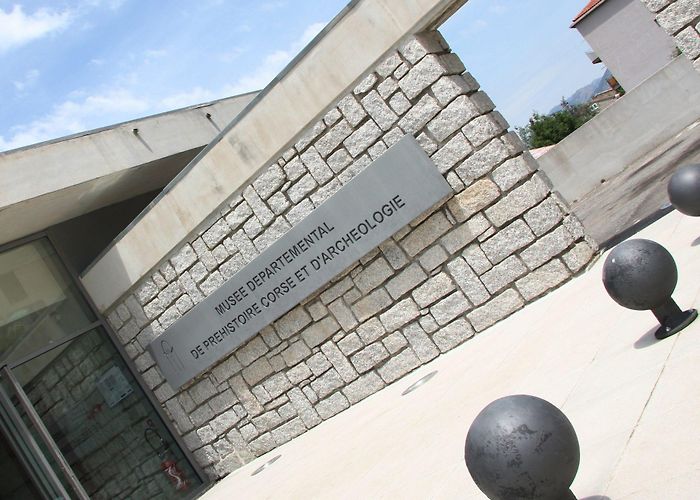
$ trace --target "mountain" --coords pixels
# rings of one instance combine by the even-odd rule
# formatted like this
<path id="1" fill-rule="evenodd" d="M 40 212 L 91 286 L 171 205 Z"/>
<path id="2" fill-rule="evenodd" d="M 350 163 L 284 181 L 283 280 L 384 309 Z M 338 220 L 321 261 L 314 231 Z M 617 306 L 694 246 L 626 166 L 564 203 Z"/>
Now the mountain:
<path id="1" fill-rule="evenodd" d="M 610 71 L 606 69 L 605 73 L 599 78 L 595 79 L 587 85 L 578 89 L 570 96 L 566 100 L 572 105 L 584 104 L 590 101 L 593 96 L 610 89 L 610 87 L 606 80 L 611 76 Z M 562 110 L 561 103 L 549 111 L 550 115 Z"/>

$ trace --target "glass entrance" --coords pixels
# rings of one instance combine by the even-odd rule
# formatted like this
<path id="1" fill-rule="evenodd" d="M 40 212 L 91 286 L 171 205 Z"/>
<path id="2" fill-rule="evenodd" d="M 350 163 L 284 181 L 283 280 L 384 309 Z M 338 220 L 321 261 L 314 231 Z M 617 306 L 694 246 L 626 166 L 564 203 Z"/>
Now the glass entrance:
<path id="1" fill-rule="evenodd" d="M 71 497 L 81 497 L 70 484 L 71 475 L 90 498 L 187 498 L 203 482 L 148 399 L 111 340 L 100 319 L 92 310 L 67 272 L 47 239 L 39 239 L 0 254 L 0 365 L 13 392 L 3 405 L 15 411 L 38 445 L 39 453 Z M 32 498 L 31 491 L 39 491 L 39 498 L 48 496 L 37 485 L 38 479 L 22 461 L 37 460 L 36 453 L 9 448 L 0 450 L 0 460 L 9 461 L 26 472 L 28 481 L 20 480 L 12 487 L 29 493 L 16 498 Z M 5 488 L 0 481 L 0 498 L 13 498 Z M 10 439 L 9 431 L 2 429 L 2 444 Z"/>

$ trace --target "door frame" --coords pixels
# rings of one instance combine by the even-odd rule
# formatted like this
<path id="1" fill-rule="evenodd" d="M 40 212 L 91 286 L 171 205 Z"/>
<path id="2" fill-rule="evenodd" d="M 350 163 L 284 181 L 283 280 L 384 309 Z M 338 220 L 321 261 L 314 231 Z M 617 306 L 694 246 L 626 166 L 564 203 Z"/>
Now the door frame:
<path id="1" fill-rule="evenodd" d="M 97 320 L 87 327 L 65 339 L 61 343 L 70 341 L 96 328 L 102 328 L 124 362 L 127 368 L 153 408 L 158 418 L 171 435 L 175 442 L 180 448 L 185 458 L 189 463 L 201 483 L 199 487 L 192 489 L 192 497 L 210 487 L 212 482 L 197 462 L 193 454 L 185 444 L 182 437 L 164 411 L 161 404 L 154 395 L 153 391 L 145 382 L 134 362 L 129 356 L 109 323 L 96 306 L 84 287 L 75 269 L 69 265 L 65 254 L 52 238 L 49 230 L 44 230 L 4 244 L 0 244 L 0 253 L 40 239 L 46 239 L 66 271 L 72 284 L 74 284 Z M 61 456 L 62 460 L 68 465 L 65 459 L 48 432 L 48 438 L 52 444 L 46 443 L 50 450 L 55 448 Z M 39 421 L 40 426 L 45 430 L 47 430 L 28 398 L 26 400 Z M 44 351 L 38 351 L 20 361 L 24 362 L 44 353 Z M 21 387 L 17 387 L 13 384 L 13 390 L 19 389 L 26 399 L 26 394 Z M 11 373 L 11 367 L 5 365 L 0 367 L 7 370 Z M 24 408 L 29 417 L 30 411 Z M 12 379 L 16 381 L 12 374 Z M 58 346 L 54 345 L 51 349 Z"/>

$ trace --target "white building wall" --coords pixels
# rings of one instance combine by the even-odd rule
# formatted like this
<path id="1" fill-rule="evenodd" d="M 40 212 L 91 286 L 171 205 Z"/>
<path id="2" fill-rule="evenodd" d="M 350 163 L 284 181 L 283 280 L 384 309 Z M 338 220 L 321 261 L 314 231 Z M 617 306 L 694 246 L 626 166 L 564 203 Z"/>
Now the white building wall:
<path id="1" fill-rule="evenodd" d="M 674 39 L 661 29 L 654 21 L 654 17 L 640 0 L 607 0 L 576 24 L 576 28 L 624 88 L 628 91 L 635 87 L 669 63 L 678 53 Z"/>

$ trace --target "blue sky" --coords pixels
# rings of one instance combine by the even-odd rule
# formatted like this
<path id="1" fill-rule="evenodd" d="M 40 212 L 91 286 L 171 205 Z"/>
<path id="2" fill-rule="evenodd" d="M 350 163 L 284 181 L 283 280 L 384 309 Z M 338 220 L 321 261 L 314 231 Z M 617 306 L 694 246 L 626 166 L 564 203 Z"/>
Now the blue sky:
<path id="1" fill-rule="evenodd" d="M 262 88 L 347 4 L 347 0 L 175 0 L 165 1 L 127 0 L 0 0 L 0 151 L 248 91 Z M 603 67 L 591 65 L 584 51 L 590 50 L 577 31 L 569 29 L 570 22 L 586 1 L 536 0 L 471 0 L 441 27 L 443 35 L 512 125 L 524 125 L 533 110 L 545 112 L 574 91 L 602 74 Z"/>

